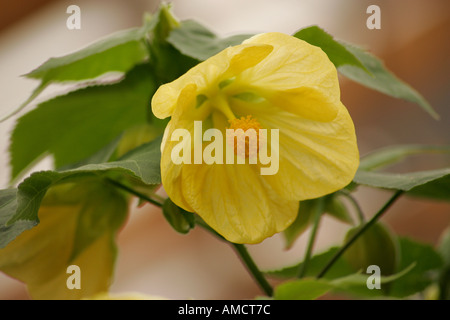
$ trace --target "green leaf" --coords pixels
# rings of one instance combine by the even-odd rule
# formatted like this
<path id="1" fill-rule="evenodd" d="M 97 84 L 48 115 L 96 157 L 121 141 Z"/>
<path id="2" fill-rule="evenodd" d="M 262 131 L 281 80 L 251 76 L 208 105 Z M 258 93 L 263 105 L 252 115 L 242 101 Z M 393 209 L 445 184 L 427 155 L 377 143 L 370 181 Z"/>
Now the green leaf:
<path id="1" fill-rule="evenodd" d="M 319 199 L 313 199 L 309 200 L 301 201 L 299 207 L 297 216 L 293 223 L 285 230 L 282 232 L 285 239 L 285 245 L 286 249 L 290 249 L 295 242 L 308 228 L 313 223 L 314 217 L 314 212 L 316 211 L 319 204 Z M 334 195 L 325 197 L 324 202 L 325 200 L 324 212 L 337 219 L 345 223 L 353 223 L 352 219 L 343 203 Z"/>
<path id="2" fill-rule="evenodd" d="M 429 198 L 437 200 L 450 200 L 450 194 L 448 191 L 450 188 L 450 168 L 446 168 L 408 173 L 399 174 L 395 173 L 375 172 L 371 170 L 389 165 L 402 160 L 408 156 L 413 154 L 436 153 L 450 153 L 450 147 L 446 146 L 412 145 L 400 145 L 377 150 L 361 158 L 360 166 L 353 181 L 357 183 L 374 187 L 391 189 L 407 191 L 407 195 L 417 197 Z"/>
<path id="3" fill-rule="evenodd" d="M 295 281 L 286 282 L 276 287 L 274 293 L 274 300 L 313 300 L 318 298 L 333 289 L 333 285 L 332 285 L 325 280 L 309 279 L 303 279 Z"/>
<path id="4" fill-rule="evenodd" d="M 114 72 L 125 73 L 132 69 L 135 65 L 143 63 L 151 58 L 152 49 L 147 40 L 157 38 L 165 33 L 168 34 L 172 27 L 177 26 L 176 19 L 172 17 L 169 11 L 170 5 L 161 4 L 156 13 L 152 17 L 147 16 L 147 20 L 142 27 L 119 31 L 104 38 L 82 49 L 70 54 L 61 57 L 51 58 L 36 69 L 25 75 L 27 77 L 41 80 L 40 84 L 26 101 L 20 105 L 18 109 L 0 121 L 3 121 L 16 114 L 25 107 L 45 89 L 50 84 L 56 82 L 69 82 L 91 80 L 109 72 Z M 164 72 L 168 73 L 169 69 L 179 68 L 177 67 L 183 63 L 183 59 L 173 60 L 174 56 L 166 57 L 171 62 L 160 68 L 160 61 L 153 61 L 153 67 L 159 74 L 164 75 Z M 176 61 L 178 63 L 170 63 Z"/>
<path id="5" fill-rule="evenodd" d="M 392 286 L 399 282 L 413 272 L 416 267 L 416 262 L 414 262 L 409 265 L 400 269 L 401 271 L 395 274 L 388 276 L 380 276 L 381 289 L 369 289 L 367 286 L 367 281 L 372 274 L 359 273 L 353 274 L 340 278 L 329 281 L 334 287 L 334 291 L 339 292 L 343 292 L 354 296 L 365 297 L 377 297 L 382 296 L 388 292 Z"/>
<path id="6" fill-rule="evenodd" d="M 109 170 L 117 168 L 125 169 L 132 173 L 130 176 L 135 177 L 147 185 L 161 184 L 160 165 L 160 160 L 161 156 L 160 149 L 162 136 L 161 136 L 148 143 L 142 145 L 134 149 L 126 154 L 117 161 L 113 162 L 109 162 L 102 165 L 93 165 L 84 167 L 93 170 Z M 78 169 L 82 171 L 82 168 Z"/>
<path id="7" fill-rule="evenodd" d="M 150 56 L 150 64 L 151 62 L 155 74 L 161 84 L 169 82 L 174 80 L 183 74 L 198 63 L 198 60 L 197 60 L 185 55 L 172 45 L 168 40 L 169 35 L 173 30 L 177 30 L 180 26 L 180 24 L 170 11 L 170 5 L 162 5 L 159 11 L 153 15 L 149 25 L 153 32 L 149 34 L 148 45 Z"/>
<path id="8" fill-rule="evenodd" d="M 238 44 L 252 36 L 248 34 L 238 35 L 225 38 L 220 38 L 208 29 L 197 22 L 192 20 L 187 20 L 182 22 L 180 27 L 173 30 L 167 39 L 168 42 L 185 55 L 201 61 L 205 60 L 230 46 L 238 45 Z"/>
<path id="9" fill-rule="evenodd" d="M 443 259 L 444 265 L 440 272 L 439 281 L 439 295 L 441 299 L 450 300 L 450 228 L 447 228 L 442 234 L 438 250 L 440 254 Z"/>
<path id="10" fill-rule="evenodd" d="M 121 135 L 115 139 L 111 142 L 98 151 L 92 155 L 76 163 L 64 166 L 58 168 L 59 171 L 63 171 L 77 168 L 85 165 L 92 164 L 96 164 L 110 161 L 114 155 L 120 141 L 121 141 L 122 135 Z"/>
<path id="11" fill-rule="evenodd" d="M 312 256 L 308 264 L 308 268 L 305 277 L 312 277 L 317 276 L 330 259 L 334 256 L 339 249 L 339 247 L 333 247 L 325 251 Z M 354 272 L 352 268 L 345 259 L 341 258 L 336 261 L 331 268 L 324 277 L 326 279 L 333 279 L 341 277 L 348 275 Z M 277 270 L 268 271 L 264 272 L 269 276 L 284 279 L 294 278 L 298 276 L 298 272 L 303 262 L 287 267 Z"/>
<path id="12" fill-rule="evenodd" d="M 186 211 L 178 206 L 172 202 L 170 198 L 167 198 L 162 207 L 163 213 L 164 216 L 171 226 L 178 232 L 182 234 L 187 234 L 195 225 L 195 217 L 193 213 Z"/>
<path id="13" fill-rule="evenodd" d="M 428 198 L 434 200 L 450 201 L 450 173 L 442 177 L 413 188 L 409 191 L 407 193 L 408 196 L 424 198 Z"/>
<path id="14" fill-rule="evenodd" d="M 156 76 L 161 84 L 173 81 L 185 73 L 190 69 L 196 65 L 198 61 L 186 56 L 181 53 L 171 45 L 164 41 L 154 40 L 151 44 L 150 51 L 151 49 L 151 62 Z"/>
<path id="15" fill-rule="evenodd" d="M 170 118 L 162 120 L 154 118 L 156 119 L 150 123 L 147 123 L 134 126 L 124 132 L 117 147 L 115 156 L 119 157 L 136 148 L 145 143 L 147 143 L 153 140 L 162 134 Z"/>
<path id="16" fill-rule="evenodd" d="M 34 299 L 77 299 L 86 298 L 99 293 L 107 291 L 111 282 L 116 254 L 115 237 L 127 214 L 128 204 L 126 198 L 113 187 L 99 180 L 87 179 L 74 183 L 65 183 L 51 189 L 39 210 L 41 222 L 38 226 L 21 234 L 5 248 L 0 249 L 0 270 L 13 277 L 27 284 L 29 292 Z M 81 289 L 71 290 L 65 285 L 69 275 L 66 268 L 70 265 L 77 265 L 80 269 Z"/>
<path id="17" fill-rule="evenodd" d="M 406 100 L 417 104 L 434 118 L 438 120 L 439 116 L 427 101 L 415 90 L 410 86 L 401 80 L 388 70 L 380 60 L 374 56 L 360 48 L 348 44 L 342 43 L 350 53 L 354 55 L 370 73 L 370 74 L 361 68 L 353 65 L 341 65 L 338 69 L 339 72 L 348 78 L 365 86 L 393 97 Z"/>
<path id="18" fill-rule="evenodd" d="M 448 191 L 450 188 L 450 168 L 444 168 L 442 169 L 421 171 L 403 174 L 376 172 L 362 170 L 358 170 L 353 181 L 359 184 L 365 185 L 373 187 L 407 191 L 407 194 L 414 196 L 437 198 L 443 200 L 450 200 L 450 194 Z"/>
<path id="19" fill-rule="evenodd" d="M 36 87 L 28 98 L 28 99 L 24 101 L 21 105 L 9 114 L 6 116 L 0 119 L 0 123 L 10 118 L 18 113 L 23 109 L 41 93 L 47 86 L 47 84 L 42 83 L 37 87 Z"/>
<path id="20" fill-rule="evenodd" d="M 339 42 L 333 39 L 333 37 L 318 26 L 311 26 L 298 31 L 293 36 L 297 38 L 305 41 L 313 45 L 321 48 L 327 55 L 330 60 L 336 67 L 336 68 L 345 65 L 351 65 L 364 71 L 368 72 L 364 65 L 343 45 Z"/>
<path id="21" fill-rule="evenodd" d="M 329 58 L 342 74 L 351 79 L 361 84 L 391 96 L 409 101 L 419 105 L 435 118 L 439 117 L 426 100 L 416 91 L 407 84 L 400 80 L 387 69 L 380 60 L 362 49 L 356 47 L 336 40 L 322 29 L 317 26 L 313 26 L 303 29 L 295 33 L 294 36 L 311 44 L 319 47 L 327 54 Z"/>
<path id="22" fill-rule="evenodd" d="M 381 222 L 378 222 L 374 224 L 359 237 L 343 254 L 344 259 L 354 268 L 354 271 L 362 270 L 366 270 L 369 265 L 377 265 L 380 269 L 381 275 L 390 275 L 395 273 L 398 269 L 399 259 L 400 257 L 398 240 L 394 233 L 386 225 Z M 359 226 L 348 230 L 344 239 L 344 243 L 346 243 L 362 228 Z"/>
<path id="23" fill-rule="evenodd" d="M 56 167 L 72 164 L 87 158 L 115 139 L 125 130 L 138 124 L 146 123 L 147 111 L 150 106 L 150 98 L 156 87 L 155 83 L 148 66 L 144 64 L 136 67 L 128 73 L 124 80 L 115 84 L 83 88 L 41 103 L 38 107 L 20 118 L 12 134 L 10 150 L 11 154 L 12 178 L 16 177 L 26 168 L 40 157 L 48 153 L 53 154 Z"/>
<path id="24" fill-rule="evenodd" d="M 180 23 L 177 18 L 173 15 L 172 10 L 172 4 L 162 2 L 157 11 L 153 15 L 145 14 L 144 18 L 147 29 L 153 31 L 149 34 L 149 38 L 155 38 L 159 40 L 165 40 L 173 29 L 179 27 Z"/>
<path id="25" fill-rule="evenodd" d="M 19 234 L 39 223 L 38 215 L 37 214 L 42 200 L 44 196 L 49 188 L 58 184 L 80 178 L 93 177 L 104 178 L 111 177 L 114 179 L 124 177 L 130 177 L 138 180 L 148 185 L 161 184 L 160 169 L 160 147 L 161 139 L 157 139 L 149 143 L 144 145 L 128 153 L 117 161 L 100 164 L 91 164 L 71 170 L 62 171 L 58 172 L 54 171 L 46 171 L 36 172 L 22 182 L 18 187 L 14 199 L 14 192 L 9 189 L 1 191 L 2 196 L 7 200 L 6 205 L 0 206 L 0 215 L 2 224 L 0 226 L 0 248 L 5 246 Z"/>
<path id="26" fill-rule="evenodd" d="M 31 220 L 21 220 L 17 221 L 14 225 L 7 225 L 7 223 L 13 216 L 16 213 L 18 205 L 17 198 L 18 190 L 14 188 L 9 189 L 1 190 L 0 191 L 0 249 L 24 230 L 29 229 L 35 226 L 38 222 Z"/>
<path id="27" fill-rule="evenodd" d="M 315 199 L 309 200 L 301 201 L 299 207 L 297 216 L 293 223 L 285 230 L 283 231 L 283 235 L 285 239 L 285 246 L 287 249 L 291 247 L 299 236 L 304 233 L 313 221 L 315 209 L 317 205 L 317 201 Z"/>
<path id="28" fill-rule="evenodd" d="M 384 167 L 391 164 L 399 162 L 407 157 L 411 155 L 419 154 L 432 153 L 450 153 L 450 147 L 448 146 L 415 145 L 400 145 L 396 146 L 392 146 L 380 149 L 370 153 L 362 157 L 359 168 L 366 171 L 370 171 L 379 168 Z"/>
<path id="29" fill-rule="evenodd" d="M 20 111 L 42 92 L 50 83 L 55 82 L 77 81 L 84 80 L 93 79 L 108 72 L 119 72 L 124 73 L 130 70 L 133 66 L 142 62 L 148 59 L 148 53 L 145 46 L 144 40 L 147 30 L 142 27 L 116 32 L 78 51 L 61 57 L 51 58 L 25 76 L 29 78 L 40 79 L 41 83 L 33 92 L 31 96 L 16 110 L 1 121 L 5 120 Z"/>
<path id="30" fill-rule="evenodd" d="M 332 280 L 309 278 L 285 282 L 276 287 L 274 291 L 274 298 L 277 300 L 313 300 L 323 295 L 328 292 L 333 291 L 343 292 L 369 296 L 374 295 L 378 295 L 378 290 L 370 290 L 367 286 L 367 281 L 370 275 L 357 273 L 349 275 Z M 411 271 L 416 265 L 412 264 L 395 275 L 386 277 L 380 276 L 380 283 L 384 284 L 395 281 L 403 277 Z"/>
<path id="31" fill-rule="evenodd" d="M 9 189 L 0 190 L 0 226 L 3 226 L 9 219 L 9 212 L 15 210 L 16 204 L 15 202 L 17 194 L 17 189 L 13 188 L 9 188 Z"/>
<path id="32" fill-rule="evenodd" d="M 143 40 L 147 31 L 143 28 L 134 28 L 127 30 L 123 30 L 108 36 L 78 51 L 61 57 L 51 58 L 34 70 L 24 76 L 30 78 L 41 79 L 43 83 L 53 82 L 76 81 L 88 79 L 92 79 L 110 71 L 125 72 L 129 70 L 135 65 L 145 60 L 148 55 Z"/>
<path id="33" fill-rule="evenodd" d="M 441 238 L 439 242 L 439 246 L 438 250 L 441 255 L 446 266 L 450 267 L 450 227 L 446 227 L 448 228 L 442 233 Z"/>
<path id="34" fill-rule="evenodd" d="M 430 245 L 414 241 L 407 238 L 400 238 L 400 251 L 401 255 L 400 262 L 400 270 L 401 270 L 415 262 L 416 264 L 413 270 L 397 281 L 392 283 L 389 294 L 396 297 L 407 297 L 423 290 L 434 281 L 433 272 L 436 273 L 443 263 L 441 256 Z"/>
<path id="35" fill-rule="evenodd" d="M 369 290 L 366 285 L 369 275 L 364 274 L 354 274 L 353 268 L 341 257 L 332 267 L 319 284 L 318 288 L 324 287 L 324 293 L 328 291 L 323 285 L 323 282 L 332 285 L 332 290 L 347 293 L 352 295 L 372 297 L 385 295 L 387 293 L 393 297 L 406 297 L 422 290 L 432 283 L 433 279 L 431 272 L 436 272 L 442 265 L 442 260 L 439 255 L 431 246 L 413 241 L 406 238 L 399 238 L 400 263 L 398 269 L 403 271 L 387 277 L 381 277 L 381 283 L 391 283 L 385 288 L 388 290 Z M 326 251 L 313 256 L 310 260 L 306 277 L 315 277 L 335 254 L 339 249 L 339 247 L 333 247 Z M 265 272 L 266 275 L 282 279 L 291 279 L 296 277 L 300 266 L 300 263 L 295 265 L 278 270 L 269 271 Z M 291 284 L 285 288 L 293 291 L 292 295 L 308 294 L 295 292 L 304 290 L 302 284 L 297 285 Z M 293 283 L 305 281 L 312 289 L 316 288 L 310 284 L 311 279 L 305 278 L 300 280 L 288 282 L 286 283 Z"/>

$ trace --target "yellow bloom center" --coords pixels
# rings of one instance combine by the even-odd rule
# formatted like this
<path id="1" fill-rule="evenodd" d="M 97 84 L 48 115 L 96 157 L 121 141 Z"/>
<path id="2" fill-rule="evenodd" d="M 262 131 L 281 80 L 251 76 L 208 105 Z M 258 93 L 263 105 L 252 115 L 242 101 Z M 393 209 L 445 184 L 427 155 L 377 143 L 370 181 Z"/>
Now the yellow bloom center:
<path id="1" fill-rule="evenodd" d="M 240 119 L 236 118 L 231 120 L 229 120 L 230 126 L 229 128 L 234 130 L 241 129 L 245 132 L 249 129 L 254 129 L 257 131 L 262 128 L 261 127 L 260 123 L 250 115 L 248 115 L 240 118 Z"/>
<path id="2" fill-rule="evenodd" d="M 259 151 L 259 147 L 260 139 L 259 130 L 262 129 L 260 123 L 250 115 L 249 115 L 229 120 L 230 125 L 228 129 L 232 129 L 236 132 L 233 137 L 235 142 L 232 141 L 234 148 L 234 153 L 237 155 L 244 155 L 245 151 L 245 157 L 253 156 Z M 250 143 L 250 137 L 247 131 L 252 129 L 256 134 L 256 147 L 251 148 Z M 237 142 L 241 137 L 243 135 L 245 135 L 244 139 L 245 143 L 244 150 L 240 150 Z M 242 132 L 237 131 L 235 130 L 242 129 Z"/>

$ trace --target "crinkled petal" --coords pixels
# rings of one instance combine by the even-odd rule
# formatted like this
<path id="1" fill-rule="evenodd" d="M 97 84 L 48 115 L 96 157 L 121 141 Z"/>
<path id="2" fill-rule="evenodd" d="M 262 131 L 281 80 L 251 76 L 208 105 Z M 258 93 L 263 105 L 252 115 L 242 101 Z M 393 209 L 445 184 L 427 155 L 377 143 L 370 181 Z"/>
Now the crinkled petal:
<path id="1" fill-rule="evenodd" d="M 186 147 L 192 149 L 191 143 L 186 140 L 180 141 L 171 141 L 172 134 L 175 129 L 177 129 L 174 124 L 174 119 L 171 119 L 166 128 L 161 146 L 161 163 L 160 161 L 162 183 L 166 192 L 169 196 L 177 205 L 190 212 L 194 212 L 194 209 L 184 199 L 182 189 L 182 171 L 184 164 L 175 164 L 172 158 L 172 151 L 174 147 L 181 143 L 186 144 Z M 193 122 L 185 122 L 186 128 L 189 132 L 193 131 Z"/>
<path id="2" fill-rule="evenodd" d="M 278 197 L 262 179 L 258 171 L 248 165 L 185 165 L 182 170 L 183 198 L 191 207 L 198 214 L 204 219 L 207 224 L 228 240 L 235 243 L 258 243 L 270 236 L 287 228 L 293 221 L 297 215 L 298 201 L 288 201 Z M 171 199 L 176 203 L 177 199 Z"/>
<path id="3" fill-rule="evenodd" d="M 245 45 L 243 44 L 228 48 L 194 67 L 177 79 L 167 84 L 160 86 L 152 98 L 152 110 L 156 117 L 161 118 L 165 118 L 172 115 L 176 106 L 181 92 L 189 85 L 195 85 L 198 91 L 203 94 L 207 94 L 213 90 L 217 90 L 217 86 L 221 81 L 240 73 L 245 70 L 254 66 L 267 57 L 273 49 L 272 45 L 262 44 L 253 44 Z"/>
<path id="4" fill-rule="evenodd" d="M 253 37 L 243 42 L 247 44 L 269 44 L 274 47 L 273 51 L 263 60 L 253 67 L 245 70 L 237 77 L 236 82 L 248 87 L 248 89 L 262 96 L 269 101 L 280 108 L 306 118 L 321 121 L 330 121 L 337 115 L 340 96 L 339 86 L 336 69 L 327 56 L 319 47 L 313 46 L 304 41 L 282 33 L 265 33 Z"/>
<path id="5" fill-rule="evenodd" d="M 234 107 L 244 113 L 250 113 L 261 123 L 262 127 L 268 129 L 268 136 L 271 129 L 279 129 L 279 171 L 274 175 L 267 175 L 263 177 L 279 195 L 287 199 L 305 200 L 322 196 L 341 189 L 351 182 L 359 165 L 359 155 L 354 126 L 346 108 L 339 102 L 338 107 L 338 113 L 335 119 L 327 122 L 310 120 L 282 110 L 265 102 L 260 105 L 256 105 L 237 100 Z"/>
<path id="6" fill-rule="evenodd" d="M 167 193 L 174 203 L 186 210 L 200 215 L 205 221 L 209 225 L 228 240 L 237 243 L 257 243 L 288 227 L 296 217 L 299 201 L 281 198 L 261 176 L 257 165 L 241 164 L 193 164 L 193 139 L 181 139 L 177 141 L 171 141 L 172 134 L 176 128 L 186 129 L 190 137 L 194 137 L 193 122 L 184 120 L 179 117 L 177 123 L 173 117 L 167 127 L 162 149 L 161 170 L 162 182 Z M 191 164 L 175 164 L 172 158 L 172 149 L 181 143 L 191 150 Z"/>

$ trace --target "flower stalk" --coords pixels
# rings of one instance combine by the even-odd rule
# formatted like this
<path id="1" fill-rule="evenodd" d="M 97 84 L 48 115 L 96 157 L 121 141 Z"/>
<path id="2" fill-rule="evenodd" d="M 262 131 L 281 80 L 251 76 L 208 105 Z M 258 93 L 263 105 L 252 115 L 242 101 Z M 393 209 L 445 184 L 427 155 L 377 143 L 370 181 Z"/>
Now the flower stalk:
<path id="1" fill-rule="evenodd" d="M 238 254 L 242 261 L 246 266 L 248 270 L 259 285 L 264 292 L 265 292 L 267 296 L 271 297 L 273 293 L 273 289 L 257 266 L 252 258 L 248 252 L 247 248 L 242 244 L 230 243 Z"/>
<path id="2" fill-rule="evenodd" d="M 303 262 L 300 266 L 298 274 L 298 278 L 302 278 L 305 276 L 308 266 L 312 253 L 317 233 L 318 228 L 320 223 L 320 219 L 322 214 L 324 210 L 324 203 L 325 199 L 324 198 L 320 198 L 317 200 L 317 204 L 315 209 L 313 226 L 311 232 L 305 255 Z"/>
<path id="3" fill-rule="evenodd" d="M 359 231 L 354 234 L 340 249 L 330 260 L 327 264 L 317 276 L 316 278 L 318 279 L 322 278 L 349 247 L 366 231 L 381 218 L 381 217 L 391 206 L 403 193 L 403 190 L 397 190 L 394 194 L 383 206 L 366 224 L 361 227 Z"/>

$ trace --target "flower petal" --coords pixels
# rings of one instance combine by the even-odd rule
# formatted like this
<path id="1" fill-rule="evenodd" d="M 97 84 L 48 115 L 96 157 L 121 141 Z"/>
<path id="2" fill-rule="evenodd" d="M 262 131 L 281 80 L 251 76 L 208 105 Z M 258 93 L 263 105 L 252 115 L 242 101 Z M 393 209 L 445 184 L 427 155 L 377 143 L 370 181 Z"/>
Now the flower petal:
<path id="1" fill-rule="evenodd" d="M 172 118 L 167 127 L 162 148 L 161 169 L 162 183 L 167 193 L 175 204 L 190 212 L 194 212 L 200 215 L 205 221 L 209 225 L 228 240 L 237 243 L 257 243 L 270 236 L 285 229 L 290 225 L 297 215 L 298 201 L 294 200 L 286 200 L 276 194 L 268 183 L 261 177 L 258 166 L 246 164 L 193 164 L 193 139 L 185 139 L 178 141 L 171 141 L 172 134 L 176 128 L 186 129 L 190 137 L 194 137 L 194 122 L 178 116 Z M 191 164 L 175 164 L 172 158 L 172 149 L 180 143 L 184 144 L 186 149 L 191 149 Z"/>
<path id="2" fill-rule="evenodd" d="M 169 122 L 166 128 L 161 146 L 161 173 L 162 183 L 166 192 L 175 204 L 190 212 L 195 212 L 184 198 L 182 190 L 182 170 L 184 165 L 179 165 L 175 164 L 172 158 L 172 151 L 175 146 L 182 142 L 176 141 L 171 141 L 173 131 L 177 129 L 174 124 L 174 119 L 172 118 Z M 189 132 L 193 132 L 193 122 L 186 122 L 186 128 Z M 183 140 L 182 144 L 186 144 L 186 148 L 193 149 L 190 141 Z"/>
<path id="3" fill-rule="evenodd" d="M 286 112 L 280 112 L 276 114 L 258 114 L 260 123 L 267 128 L 279 128 L 279 152 L 280 158 L 278 174 L 264 177 L 277 192 L 281 196 L 287 199 L 303 200 L 316 198 L 336 191 L 346 186 L 352 181 L 359 164 L 359 155 L 353 123 L 345 107 L 341 104 L 337 118 L 330 122 L 318 122 L 300 118 Z"/>
<path id="4" fill-rule="evenodd" d="M 262 176 L 280 196 L 286 199 L 301 200 L 316 198 L 343 188 L 353 179 L 359 164 L 359 157 L 354 126 L 346 108 L 340 102 L 338 106 L 339 110 L 336 118 L 328 122 L 306 119 L 280 109 L 267 102 L 256 104 L 249 103 L 234 98 L 233 103 L 233 109 L 238 110 L 243 114 L 252 114 L 259 122 L 263 128 L 269 129 L 267 134 L 269 138 L 271 129 L 279 129 L 279 171 L 274 175 Z"/>
<path id="5" fill-rule="evenodd" d="M 207 94 L 218 89 L 217 87 L 220 82 L 258 64 L 262 60 L 272 51 L 273 46 L 265 44 L 253 44 L 245 45 L 243 44 L 227 48 L 216 55 L 198 64 L 183 75 L 177 79 L 167 84 L 160 86 L 152 98 L 152 110 L 156 117 L 161 118 L 165 118 L 172 115 L 176 107 L 179 96 L 183 89 L 191 84 L 196 85 L 199 93 Z"/>
<path id="6" fill-rule="evenodd" d="M 271 44 L 275 49 L 263 60 L 253 67 L 245 70 L 237 77 L 236 81 L 252 90 L 280 108 L 306 118 L 321 121 L 328 121 L 334 118 L 338 111 L 337 105 L 340 99 L 339 86 L 336 69 L 325 53 L 319 47 L 313 46 L 304 41 L 282 33 L 265 33 L 253 37 L 243 42 L 247 44 Z"/>
<path id="7" fill-rule="evenodd" d="M 257 167 L 252 168 L 248 165 L 184 165 L 182 171 L 183 197 L 189 204 L 192 209 L 204 219 L 207 224 L 228 240 L 235 243 L 257 243 L 288 227 L 296 217 L 298 208 L 298 201 L 288 201 L 279 198 L 261 178 Z M 171 198 L 175 203 L 179 200 Z"/>

